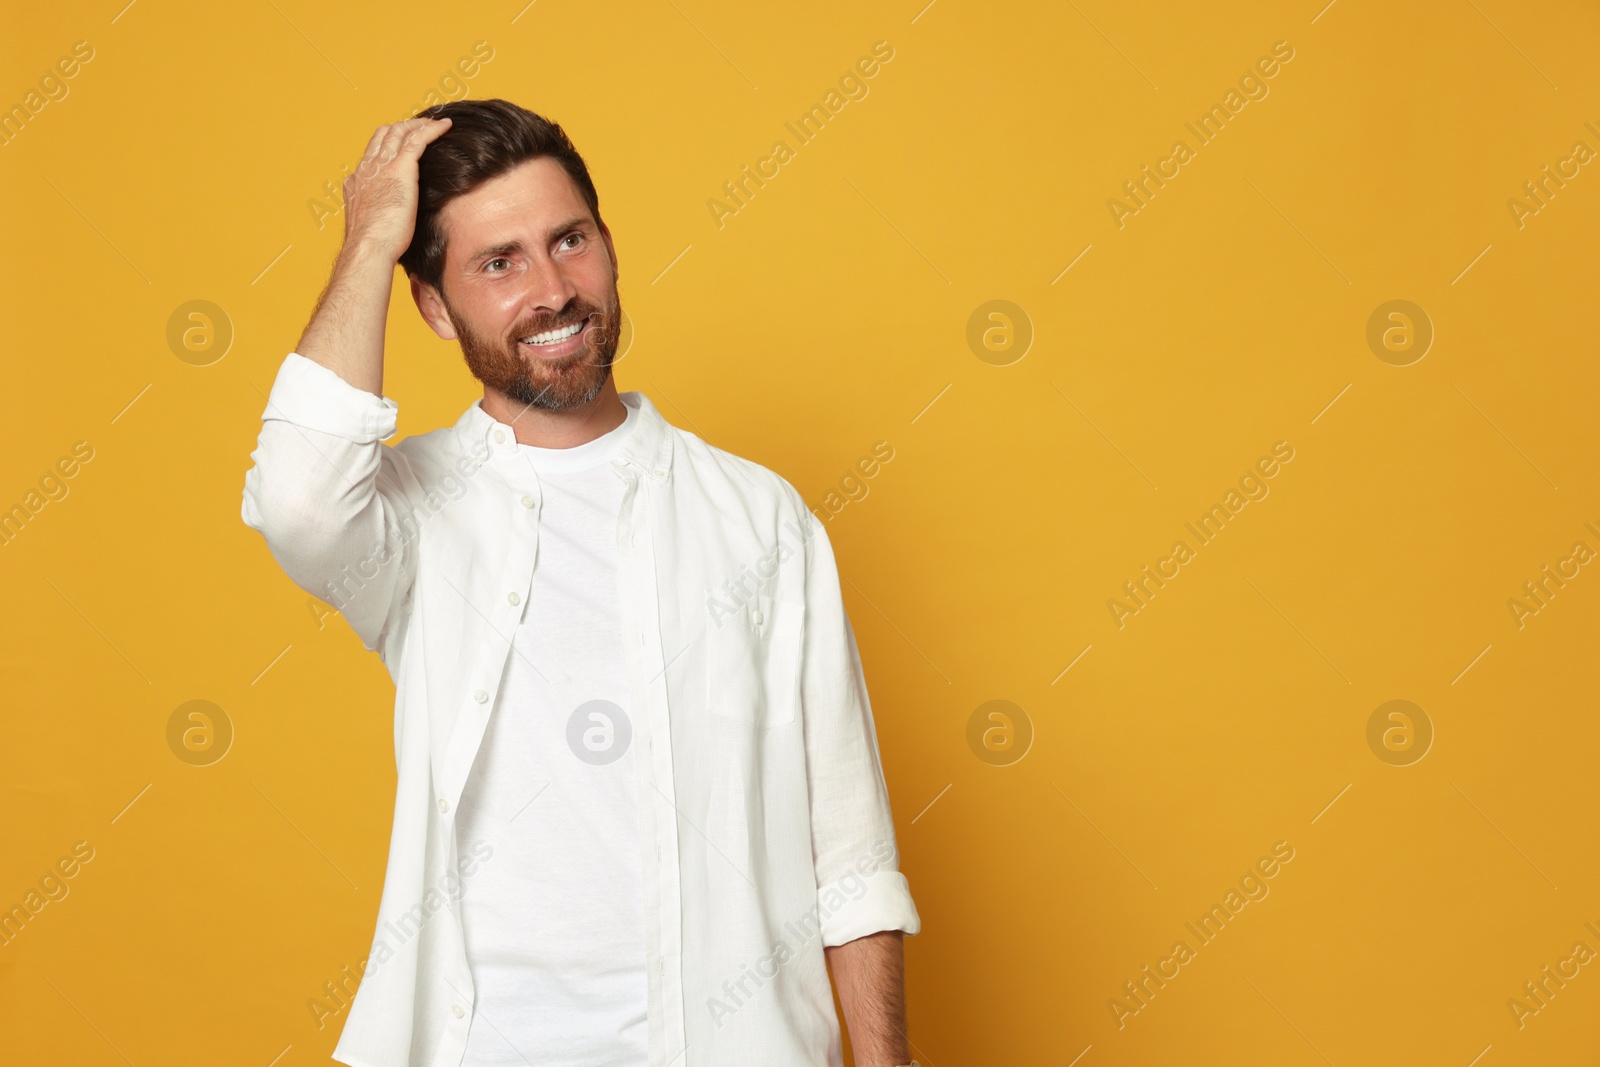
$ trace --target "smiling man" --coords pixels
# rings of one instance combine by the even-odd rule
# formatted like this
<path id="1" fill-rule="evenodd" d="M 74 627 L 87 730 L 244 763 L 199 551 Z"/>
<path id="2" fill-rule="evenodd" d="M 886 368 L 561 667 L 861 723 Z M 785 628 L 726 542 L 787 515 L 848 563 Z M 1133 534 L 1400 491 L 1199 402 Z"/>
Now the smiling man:
<path id="1" fill-rule="evenodd" d="M 243 516 L 296 584 L 335 605 L 395 680 L 396 808 L 373 948 L 333 1058 L 358 1067 L 843 1065 L 835 985 L 859 1067 L 907 1064 L 901 940 L 921 927 L 899 859 L 864 676 L 827 534 L 786 479 L 668 424 L 641 392 L 618 392 L 612 373 L 622 322 L 617 255 L 586 166 L 559 126 L 504 100 L 462 100 L 378 130 L 345 188 L 345 241 L 306 331 L 277 374 L 244 490 Z M 405 269 L 419 314 L 442 339 L 456 340 L 483 393 L 454 424 L 390 444 L 398 407 L 382 393 L 385 325 L 396 264 Z"/>

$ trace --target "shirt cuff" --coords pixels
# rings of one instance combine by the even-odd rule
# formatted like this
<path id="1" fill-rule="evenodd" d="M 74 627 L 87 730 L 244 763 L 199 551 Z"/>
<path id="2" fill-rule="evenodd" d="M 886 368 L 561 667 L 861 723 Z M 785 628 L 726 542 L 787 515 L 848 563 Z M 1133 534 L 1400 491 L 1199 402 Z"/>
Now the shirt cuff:
<path id="1" fill-rule="evenodd" d="M 385 440 L 396 433 L 398 406 L 392 399 L 375 395 L 352 385 L 329 368 L 292 351 L 281 366 L 269 397 L 263 419 L 277 419 L 361 443 Z"/>
<path id="2" fill-rule="evenodd" d="M 881 869 L 864 878 L 853 872 L 819 889 L 818 902 L 823 946 L 836 946 L 869 934 L 889 930 L 900 930 L 909 936 L 920 932 L 920 918 L 910 895 L 908 881 L 902 873 L 895 870 Z"/>

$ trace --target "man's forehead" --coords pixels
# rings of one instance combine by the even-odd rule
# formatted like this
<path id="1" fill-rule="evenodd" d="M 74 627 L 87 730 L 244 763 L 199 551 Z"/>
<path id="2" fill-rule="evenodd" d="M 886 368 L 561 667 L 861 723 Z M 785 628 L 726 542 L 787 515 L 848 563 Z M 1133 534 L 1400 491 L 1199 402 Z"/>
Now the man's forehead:
<path id="1" fill-rule="evenodd" d="M 525 162 L 468 192 L 447 202 L 440 214 L 440 219 L 454 246 L 466 246 L 469 250 L 492 239 L 494 234 L 510 234 L 514 228 L 519 238 L 527 232 L 542 234 L 546 229 L 574 216 L 588 214 L 587 205 L 562 166 L 548 156 Z"/>

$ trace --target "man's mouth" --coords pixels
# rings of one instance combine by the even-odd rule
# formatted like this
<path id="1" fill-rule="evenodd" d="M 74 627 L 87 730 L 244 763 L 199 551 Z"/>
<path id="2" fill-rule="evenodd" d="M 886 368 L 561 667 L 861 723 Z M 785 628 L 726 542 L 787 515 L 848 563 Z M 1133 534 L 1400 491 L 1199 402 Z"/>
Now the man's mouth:
<path id="1" fill-rule="evenodd" d="M 578 349 L 586 339 L 585 332 L 589 321 L 586 317 L 584 320 L 519 339 L 519 345 L 535 350 L 544 356 L 562 355 Z"/>

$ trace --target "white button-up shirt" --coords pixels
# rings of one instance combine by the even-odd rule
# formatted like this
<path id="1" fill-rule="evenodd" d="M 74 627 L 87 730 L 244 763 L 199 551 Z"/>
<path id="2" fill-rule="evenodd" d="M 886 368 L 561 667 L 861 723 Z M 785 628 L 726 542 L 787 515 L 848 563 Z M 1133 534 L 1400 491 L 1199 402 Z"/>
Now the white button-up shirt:
<path id="1" fill-rule="evenodd" d="M 863 672 L 827 534 L 786 479 L 667 423 L 645 395 L 623 392 L 638 421 L 611 464 L 625 491 L 617 535 L 618 575 L 644 868 L 650 1067 L 842 1067 L 842 1044 L 822 949 L 885 929 L 918 933 L 919 918 L 902 873 Z M 368 649 L 378 652 L 395 682 L 396 798 L 389 858 L 371 954 L 333 1058 L 354 1067 L 460 1067 L 475 998 L 457 906 L 478 864 L 493 862 L 491 844 L 457 842 L 455 811 L 502 682 L 538 555 L 541 494 L 512 432 L 474 402 L 454 425 L 383 445 L 396 432 L 396 403 L 354 387 L 321 365 L 291 352 L 275 380 L 244 489 L 242 514 L 295 584 L 337 606 Z"/>

